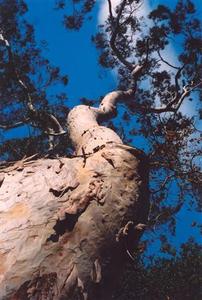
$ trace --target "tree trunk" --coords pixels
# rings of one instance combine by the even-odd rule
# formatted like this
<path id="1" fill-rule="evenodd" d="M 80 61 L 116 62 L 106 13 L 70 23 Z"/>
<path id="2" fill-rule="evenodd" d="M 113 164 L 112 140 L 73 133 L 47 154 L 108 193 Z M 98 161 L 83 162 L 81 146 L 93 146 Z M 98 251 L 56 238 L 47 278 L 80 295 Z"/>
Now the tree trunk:
<path id="1" fill-rule="evenodd" d="M 136 226 L 137 224 L 146 222 L 148 210 L 148 169 L 146 157 L 139 150 L 124 145 L 115 133 L 110 129 L 100 126 L 93 119 L 93 124 L 89 123 L 85 126 L 80 124 L 80 132 L 74 120 L 75 112 L 88 109 L 94 116 L 95 110 L 80 105 L 70 113 L 68 121 L 70 134 L 76 149 L 76 158 L 41 159 L 33 161 L 25 160 L 1 170 L 0 183 L 0 299 L 90 299 L 98 299 L 107 300 L 113 287 L 113 282 L 121 269 L 124 254 L 132 249 L 136 243 L 144 226 Z M 90 120 L 88 114 L 86 119 Z"/>

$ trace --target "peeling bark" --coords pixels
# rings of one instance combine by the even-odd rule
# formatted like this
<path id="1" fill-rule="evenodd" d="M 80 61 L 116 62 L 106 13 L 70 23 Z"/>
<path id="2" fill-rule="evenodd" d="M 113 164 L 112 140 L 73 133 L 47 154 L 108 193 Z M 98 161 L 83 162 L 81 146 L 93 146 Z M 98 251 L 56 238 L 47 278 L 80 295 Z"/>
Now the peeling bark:
<path id="1" fill-rule="evenodd" d="M 148 166 L 146 157 L 142 152 L 134 148 L 124 145 L 118 135 L 112 130 L 98 124 L 97 119 L 104 115 L 109 116 L 115 112 L 117 101 L 130 97 L 131 92 L 116 91 L 105 96 L 98 108 L 79 105 L 70 112 L 68 118 L 68 126 L 70 137 L 75 147 L 76 158 L 44 159 L 33 161 L 26 159 L 2 170 L 0 180 L 0 298 L 16 300 L 25 299 L 69 299 L 108 300 L 113 288 L 113 282 L 121 270 L 121 265 L 124 260 L 124 255 L 134 249 L 144 228 L 148 212 Z"/>
<path id="2" fill-rule="evenodd" d="M 105 147 L 89 156 L 84 167 L 82 157 L 72 159 L 64 158 L 57 160 L 44 159 L 35 161 L 20 168 L 10 168 L 2 170 L 2 178 L 4 177 L 0 190 L 0 274 L 0 299 L 70 299 L 71 294 L 76 292 L 83 295 L 83 299 L 91 299 L 96 292 L 98 283 L 105 284 L 105 274 L 111 273 L 110 267 L 114 262 L 107 262 L 113 252 L 115 264 L 120 260 L 120 256 L 126 244 L 116 241 L 116 236 L 122 226 L 132 221 L 136 224 L 146 221 L 148 204 L 147 175 L 144 158 L 136 149 L 116 143 L 108 143 Z M 113 161 L 113 166 L 108 160 Z"/>

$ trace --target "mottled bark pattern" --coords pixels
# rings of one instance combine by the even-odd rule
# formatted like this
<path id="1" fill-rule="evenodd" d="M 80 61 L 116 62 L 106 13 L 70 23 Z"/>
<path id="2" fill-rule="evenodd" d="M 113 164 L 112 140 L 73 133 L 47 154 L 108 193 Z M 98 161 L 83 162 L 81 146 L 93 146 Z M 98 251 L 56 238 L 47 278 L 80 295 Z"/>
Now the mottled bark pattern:
<path id="1" fill-rule="evenodd" d="M 2 174 L 4 178 L 0 190 L 0 237 L 1 241 L 0 254 L 0 299 L 70 299 L 72 295 L 76 293 L 82 295 L 83 299 L 92 299 L 96 292 L 98 283 L 102 286 L 105 282 L 105 274 L 110 273 L 113 265 L 113 259 L 110 265 L 107 261 L 111 254 L 115 260 L 119 259 L 124 246 L 116 242 L 116 236 L 122 226 L 132 219 L 135 224 L 146 221 L 148 202 L 148 194 L 147 187 L 148 173 L 146 169 L 144 157 L 139 151 L 121 144 L 110 143 L 86 158 L 85 165 L 83 157 L 71 159 L 63 158 L 57 160 L 45 159 L 23 164 L 17 167 L 13 166 L 3 170 Z M 98 295 L 102 295 L 101 289 Z"/>
<path id="2" fill-rule="evenodd" d="M 113 115 L 116 110 L 116 103 L 131 96 L 131 92 L 114 91 L 106 95 L 98 108 L 79 105 L 70 111 L 67 122 L 70 137 L 75 148 L 76 158 L 45 159 L 31 162 L 27 159 L 7 168 L 3 169 L 0 179 L 0 238 L 1 242 L 0 253 L 0 299 L 22 300 L 26 299 L 39 300 L 77 299 L 92 300 L 107 300 L 113 286 L 113 282 L 121 269 L 124 254 L 137 243 L 141 232 L 135 231 L 136 225 L 146 223 L 148 208 L 148 174 L 146 158 L 142 152 L 131 147 L 124 145 L 119 137 L 113 130 L 99 125 L 97 121 L 100 117 Z"/>

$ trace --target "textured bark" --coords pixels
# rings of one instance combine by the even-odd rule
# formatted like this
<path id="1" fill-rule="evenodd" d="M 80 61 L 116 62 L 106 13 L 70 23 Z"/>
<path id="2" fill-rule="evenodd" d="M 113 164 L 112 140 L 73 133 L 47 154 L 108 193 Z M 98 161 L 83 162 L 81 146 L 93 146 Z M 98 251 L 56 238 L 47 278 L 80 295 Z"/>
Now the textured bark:
<path id="1" fill-rule="evenodd" d="M 147 159 L 141 151 L 124 145 L 118 135 L 110 129 L 99 125 L 97 120 L 100 116 L 114 114 L 116 102 L 128 96 L 128 92 L 117 91 L 106 95 L 98 108 L 89 107 L 82 105 L 75 107 L 68 115 L 68 126 L 70 137 L 75 147 L 75 158 L 44 159 L 33 161 L 26 159 L 2 170 L 0 178 L 0 299 L 33 299 L 41 300 L 48 299 L 86 299 L 107 300 L 113 288 L 113 282 L 121 270 L 121 265 L 124 260 L 124 254 L 134 248 L 141 234 L 147 219 L 148 207 L 148 180 Z"/>
<path id="2" fill-rule="evenodd" d="M 147 213 L 147 172 L 145 165 L 144 156 L 134 149 L 120 144 L 110 143 L 87 158 L 84 165 L 84 157 L 71 159 L 63 158 L 56 160 L 45 159 L 14 166 L 4 169 L 1 173 L 0 206 L 0 299 L 70 299 L 71 292 L 81 293 L 85 299 L 96 299 L 89 296 L 96 293 L 98 283 L 105 284 L 105 277 L 112 267 L 113 261 L 120 261 L 121 252 L 125 250 L 126 240 L 122 243 L 116 241 L 116 236 L 120 229 L 131 220 L 136 224 L 145 221 Z M 109 260 L 113 253 L 113 259 Z M 102 295 L 101 289 L 98 294 Z"/>

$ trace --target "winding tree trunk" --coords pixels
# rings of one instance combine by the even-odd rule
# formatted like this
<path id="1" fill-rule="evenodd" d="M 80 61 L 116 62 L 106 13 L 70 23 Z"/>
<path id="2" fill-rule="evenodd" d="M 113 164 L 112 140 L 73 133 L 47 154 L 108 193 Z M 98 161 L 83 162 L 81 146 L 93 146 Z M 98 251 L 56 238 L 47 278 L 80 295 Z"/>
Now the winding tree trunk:
<path id="1" fill-rule="evenodd" d="M 115 109 L 115 102 L 124 96 L 119 92 L 112 92 L 104 98 L 99 109 L 80 105 L 71 111 L 68 118 L 68 124 L 70 136 L 76 149 L 75 158 L 42 159 L 33 161 L 26 160 L 1 170 L 0 183 L 0 299 L 99 299 L 106 300 L 112 287 L 112 281 L 121 269 L 121 263 L 124 253 L 133 248 L 139 237 L 146 221 L 148 209 L 148 174 L 146 157 L 139 150 L 123 145 L 117 134 L 110 129 L 98 125 L 97 118 L 101 115 L 112 113 Z"/>

